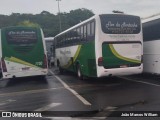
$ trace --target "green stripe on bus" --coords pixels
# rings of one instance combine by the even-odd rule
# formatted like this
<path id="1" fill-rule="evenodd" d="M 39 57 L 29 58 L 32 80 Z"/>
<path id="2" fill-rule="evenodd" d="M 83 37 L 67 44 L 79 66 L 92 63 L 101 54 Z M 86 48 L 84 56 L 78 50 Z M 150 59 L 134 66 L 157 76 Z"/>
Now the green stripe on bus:
<path id="1" fill-rule="evenodd" d="M 13 57 L 7 58 L 9 57 L 5 57 L 5 60 L 12 62 L 18 63 L 32 67 L 34 67 L 39 68 L 39 67 L 29 63 L 20 59 Z"/>
<path id="2" fill-rule="evenodd" d="M 109 44 L 109 46 L 113 54 L 118 58 L 129 62 L 140 63 L 141 63 L 141 61 L 133 59 L 132 59 L 122 56 L 118 53 L 117 52 L 114 48 L 112 44 Z"/>
<path id="3" fill-rule="evenodd" d="M 69 68 L 72 64 L 73 63 L 75 62 L 80 52 L 81 48 L 82 45 L 79 45 L 77 50 L 73 58 L 73 61 L 70 59 L 68 63 L 69 64 L 62 66 L 65 68 Z"/>

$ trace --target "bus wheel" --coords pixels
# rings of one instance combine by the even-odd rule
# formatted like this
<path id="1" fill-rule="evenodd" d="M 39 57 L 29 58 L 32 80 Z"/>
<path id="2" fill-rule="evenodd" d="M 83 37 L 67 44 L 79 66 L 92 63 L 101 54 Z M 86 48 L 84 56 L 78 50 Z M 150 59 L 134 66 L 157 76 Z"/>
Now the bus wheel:
<path id="1" fill-rule="evenodd" d="M 77 75 L 80 80 L 83 80 L 83 74 L 82 76 L 80 65 L 78 63 L 77 68 Z"/>
<path id="2" fill-rule="evenodd" d="M 60 74 L 63 74 L 63 69 L 61 68 L 59 60 L 57 60 L 57 66 Z"/>
<path id="3" fill-rule="evenodd" d="M 63 70 L 59 65 L 59 73 L 62 74 L 63 74 Z"/>

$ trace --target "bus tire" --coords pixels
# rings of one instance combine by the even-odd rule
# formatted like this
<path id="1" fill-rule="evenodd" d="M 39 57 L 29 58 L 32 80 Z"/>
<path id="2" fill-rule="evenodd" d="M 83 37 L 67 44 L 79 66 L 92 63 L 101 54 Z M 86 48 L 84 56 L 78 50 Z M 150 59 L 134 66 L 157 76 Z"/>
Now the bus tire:
<path id="1" fill-rule="evenodd" d="M 57 60 L 57 66 L 60 74 L 63 74 L 63 69 L 61 68 L 59 60 Z"/>
<path id="2" fill-rule="evenodd" d="M 77 75 L 80 80 L 83 80 L 83 77 L 80 66 L 81 65 L 77 64 Z"/>
<path id="3" fill-rule="evenodd" d="M 59 73 L 62 74 L 63 74 L 63 70 L 59 65 Z"/>

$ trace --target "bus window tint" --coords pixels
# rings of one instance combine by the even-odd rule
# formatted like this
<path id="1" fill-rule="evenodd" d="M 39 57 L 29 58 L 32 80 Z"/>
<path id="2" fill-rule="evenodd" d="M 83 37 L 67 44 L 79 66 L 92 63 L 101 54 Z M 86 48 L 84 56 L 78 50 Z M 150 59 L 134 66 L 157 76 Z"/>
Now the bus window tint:
<path id="1" fill-rule="evenodd" d="M 91 26 L 90 28 L 90 23 L 88 23 L 87 26 L 87 37 L 89 37 L 91 33 L 91 28 L 90 30 Z"/>
<path id="2" fill-rule="evenodd" d="M 8 44 L 17 44 L 15 45 L 20 44 L 27 44 L 25 43 L 30 44 L 38 42 L 37 41 L 37 31 L 33 29 L 29 29 L 17 30 L 18 29 L 14 30 L 15 29 L 6 31 L 6 38 L 8 42 Z"/>
<path id="3" fill-rule="evenodd" d="M 80 41 L 81 37 L 81 35 L 80 28 L 77 28 L 77 40 Z"/>
<path id="4" fill-rule="evenodd" d="M 160 29 L 160 25 L 159 21 L 160 19 L 156 19 L 158 20 L 154 20 L 143 24 L 143 29 L 144 41 L 156 40 L 160 39 L 160 31 L 159 27 Z"/>
<path id="5" fill-rule="evenodd" d="M 84 40 L 87 40 L 87 27 L 88 26 L 84 25 Z"/>
<path id="6" fill-rule="evenodd" d="M 66 45 L 66 41 L 65 36 L 63 33 L 61 40 L 62 38 L 62 46 L 65 46 Z"/>
<path id="7" fill-rule="evenodd" d="M 71 32 L 70 30 L 70 36 L 69 40 L 72 41 L 73 44 L 75 44 L 74 39 L 74 35 L 73 31 L 74 33 L 73 29 Z"/>
<path id="8" fill-rule="evenodd" d="M 128 15 L 129 16 L 115 15 L 110 15 L 106 16 L 104 15 L 100 15 L 102 30 L 104 33 L 111 34 L 137 34 L 139 33 L 141 28 L 140 21 L 140 17 L 136 16 L 132 16 Z"/>
<path id="9" fill-rule="evenodd" d="M 83 32 L 84 34 L 83 27 L 83 26 L 81 26 L 81 38 L 82 42 L 84 39 L 84 35 Z"/>
<path id="10" fill-rule="evenodd" d="M 95 23 L 93 22 L 91 22 L 91 36 L 94 36 L 95 32 Z"/>

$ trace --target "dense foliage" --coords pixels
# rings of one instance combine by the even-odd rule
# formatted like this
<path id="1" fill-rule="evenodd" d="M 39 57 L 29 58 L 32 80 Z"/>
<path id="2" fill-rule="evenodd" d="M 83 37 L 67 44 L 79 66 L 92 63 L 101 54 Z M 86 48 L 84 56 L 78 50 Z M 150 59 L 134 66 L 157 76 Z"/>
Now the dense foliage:
<path id="1" fill-rule="evenodd" d="M 51 12 L 43 11 L 39 14 L 34 15 L 32 14 L 28 14 L 12 13 L 12 14 L 8 16 L 9 15 L 0 15 L 0 28 L 4 27 L 21 25 L 36 26 L 40 26 L 43 30 L 46 38 L 47 37 L 54 36 L 59 33 L 60 29 L 59 24 L 59 14 L 61 18 L 62 31 L 84 20 L 89 18 L 94 15 L 94 13 L 87 9 L 83 8 L 81 9 L 72 10 L 68 13 L 61 13 L 56 15 L 49 13 Z"/>

